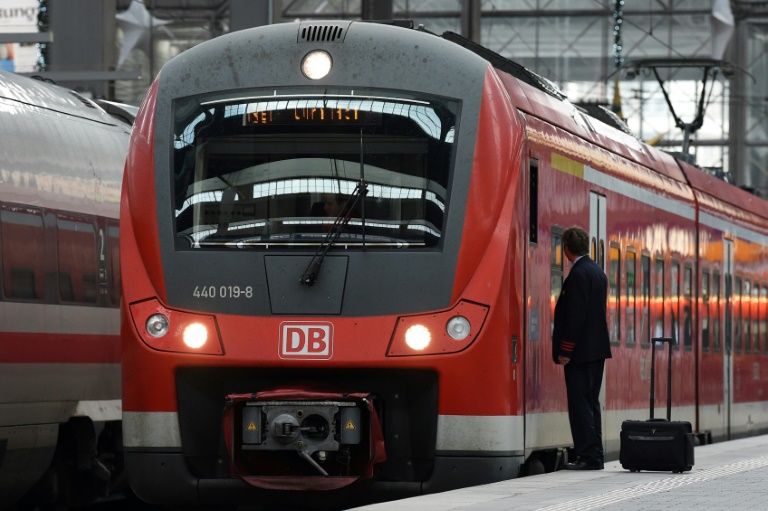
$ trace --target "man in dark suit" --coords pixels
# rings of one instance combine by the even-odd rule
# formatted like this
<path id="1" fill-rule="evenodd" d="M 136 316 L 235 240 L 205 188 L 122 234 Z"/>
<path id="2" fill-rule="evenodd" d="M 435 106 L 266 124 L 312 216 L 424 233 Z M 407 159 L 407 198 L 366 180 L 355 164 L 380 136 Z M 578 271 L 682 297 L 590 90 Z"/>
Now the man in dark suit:
<path id="1" fill-rule="evenodd" d="M 601 415 L 599 397 L 606 358 L 611 358 L 610 343 L 606 317 L 607 279 L 603 270 L 587 255 L 589 247 L 589 234 L 579 227 L 570 227 L 563 232 L 564 254 L 571 264 L 571 268 L 564 282 L 554 311 L 553 348 L 553 361 L 564 366 L 569 418 L 576 460 L 564 466 L 570 470 L 601 470 L 604 462 L 602 440 Z"/>

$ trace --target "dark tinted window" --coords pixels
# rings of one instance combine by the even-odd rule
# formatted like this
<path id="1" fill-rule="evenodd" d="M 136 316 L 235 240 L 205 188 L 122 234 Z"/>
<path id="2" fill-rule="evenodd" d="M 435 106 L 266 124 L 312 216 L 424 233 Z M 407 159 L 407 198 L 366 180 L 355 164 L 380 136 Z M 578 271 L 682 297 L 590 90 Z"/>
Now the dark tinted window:
<path id="1" fill-rule="evenodd" d="M 95 226 L 92 219 L 66 214 L 59 214 L 57 218 L 59 281 L 59 290 L 61 301 L 68 302 L 93 303 L 97 301 L 98 294 L 97 287 L 97 265 L 96 261 L 97 253 Z"/>
<path id="2" fill-rule="evenodd" d="M 381 92 L 366 94 L 359 90 L 343 93 L 273 95 L 246 99 L 201 101 L 197 98 L 176 101 L 174 168 L 175 223 L 178 249 L 217 248 L 264 249 L 277 245 L 286 248 L 320 244 L 330 230 L 340 230 L 338 244 L 347 248 L 365 245 L 369 249 L 400 249 L 434 247 L 440 244 L 446 212 L 458 103 L 430 97 L 389 97 Z M 367 184 L 367 194 L 360 193 L 360 183 Z"/>
<path id="3" fill-rule="evenodd" d="M 43 220 L 41 211 L 34 208 L 20 206 L 4 205 L 0 211 L 0 220 L 2 224 L 2 245 L 3 287 L 6 298 L 11 299 L 42 301 L 45 297 Z"/>

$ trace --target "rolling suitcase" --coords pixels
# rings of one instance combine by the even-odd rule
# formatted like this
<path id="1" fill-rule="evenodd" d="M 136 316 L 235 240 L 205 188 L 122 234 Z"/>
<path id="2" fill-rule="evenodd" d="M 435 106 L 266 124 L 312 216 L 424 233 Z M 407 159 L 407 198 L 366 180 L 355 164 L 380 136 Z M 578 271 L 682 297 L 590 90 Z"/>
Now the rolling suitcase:
<path id="1" fill-rule="evenodd" d="M 622 424 L 620 436 L 620 462 L 623 468 L 635 472 L 642 470 L 682 472 L 691 470 L 694 464 L 694 437 L 690 421 L 671 421 L 671 359 L 673 338 L 652 338 L 651 382 L 650 391 L 650 420 L 625 420 Z M 654 419 L 655 346 L 656 342 L 666 342 L 669 346 L 667 398 L 667 419 Z"/>

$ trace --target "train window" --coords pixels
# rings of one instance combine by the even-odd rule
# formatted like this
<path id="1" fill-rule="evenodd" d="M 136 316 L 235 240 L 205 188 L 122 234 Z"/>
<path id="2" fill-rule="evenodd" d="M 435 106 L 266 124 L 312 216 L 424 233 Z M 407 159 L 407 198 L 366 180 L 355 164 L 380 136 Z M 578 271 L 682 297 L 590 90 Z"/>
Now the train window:
<path id="1" fill-rule="evenodd" d="M 710 352 L 710 329 L 709 320 L 710 310 L 710 299 L 709 295 L 710 289 L 710 276 L 708 268 L 702 271 L 701 284 L 701 329 L 702 351 L 705 352 Z"/>
<path id="2" fill-rule="evenodd" d="M 529 179 L 530 183 L 529 188 L 529 241 L 534 244 L 538 242 L 538 160 L 534 158 L 531 158 L 529 164 Z"/>
<path id="3" fill-rule="evenodd" d="M 759 327 L 760 289 L 759 283 L 753 282 L 750 304 L 751 311 L 750 315 L 751 321 L 751 325 L 750 329 L 752 342 L 751 341 L 752 352 L 755 354 L 759 354 Z"/>
<path id="4" fill-rule="evenodd" d="M 682 304 L 680 293 L 680 264 L 676 261 L 672 261 L 670 268 L 670 295 L 669 306 L 671 322 L 671 336 L 674 340 L 674 348 L 679 350 L 680 344 L 680 311 Z"/>
<path id="5" fill-rule="evenodd" d="M 742 337 L 743 339 L 742 343 L 744 350 L 744 354 L 749 354 L 751 351 L 751 324 L 750 320 L 751 314 L 751 283 L 747 280 L 743 280 L 743 294 L 741 298 Z"/>
<path id="6" fill-rule="evenodd" d="M 599 266 L 603 269 L 605 268 L 605 248 L 604 241 L 600 240 L 598 244 L 598 261 Z"/>
<path id="7" fill-rule="evenodd" d="M 98 273 L 96 260 L 98 253 L 95 226 L 93 219 L 72 214 L 60 213 L 57 217 L 58 258 L 60 285 L 59 289 L 60 297 L 63 302 L 90 303 L 96 303 L 98 296 L 97 277 Z"/>
<path id="8" fill-rule="evenodd" d="M 654 275 L 654 298 L 652 306 L 653 310 L 653 323 L 654 325 L 652 337 L 664 337 L 664 275 L 665 271 L 663 258 L 658 257 L 655 262 Z"/>
<path id="9" fill-rule="evenodd" d="M 247 99 L 197 97 L 180 99 L 175 103 L 173 192 L 177 249 L 267 249 L 278 246 L 287 250 L 313 248 L 337 233 L 336 244 L 346 249 L 401 250 L 439 247 L 448 213 L 454 142 L 459 103 L 427 95 L 357 90 L 328 90 L 320 97 L 295 91 L 256 91 Z"/>
<path id="10" fill-rule="evenodd" d="M 590 257 L 593 261 L 598 262 L 596 238 L 592 236 L 590 244 Z"/>
<path id="11" fill-rule="evenodd" d="M 683 280 L 682 322 L 682 327 L 683 345 L 684 349 L 688 351 L 692 350 L 693 337 L 692 322 L 692 288 L 693 284 L 692 269 L 690 263 L 686 263 L 684 267 Z"/>
<path id="12" fill-rule="evenodd" d="M 636 342 L 635 336 L 636 320 L 636 255 L 633 248 L 628 248 L 626 258 L 626 269 L 627 273 L 626 288 L 626 331 L 627 333 L 625 342 L 628 347 L 633 347 Z"/>
<path id="13" fill-rule="evenodd" d="M 2 238 L 3 289 L 7 299 L 42 301 L 45 297 L 44 288 L 44 236 L 42 212 L 38 209 L 23 206 L 3 205 L 0 211 L 1 234 Z"/>
<path id="14" fill-rule="evenodd" d="M 720 307 L 721 301 L 721 294 L 720 296 L 721 287 L 720 272 L 714 271 L 712 277 L 712 306 L 711 310 L 712 324 L 711 333 L 712 347 L 712 351 L 716 353 L 720 352 L 720 323 L 721 311 Z"/>
<path id="15" fill-rule="evenodd" d="M 110 300 L 113 305 L 119 305 L 120 301 L 121 283 L 119 248 L 119 226 L 110 224 L 107 227 L 107 245 L 110 273 Z"/>
<path id="16" fill-rule="evenodd" d="M 551 257 L 550 274 L 550 335 L 554 328 L 554 309 L 562 288 L 564 267 L 562 238 L 563 230 L 561 227 L 552 227 Z"/>
<path id="17" fill-rule="evenodd" d="M 611 343 L 617 346 L 620 342 L 620 305 L 619 301 L 620 289 L 620 248 L 612 242 L 609 247 L 609 276 L 608 274 L 609 286 L 608 323 Z"/>
<path id="18" fill-rule="evenodd" d="M 641 289 L 640 300 L 641 312 L 640 345 L 646 348 L 650 348 L 651 330 L 651 264 L 650 254 L 643 253 L 641 257 Z"/>
<path id="19" fill-rule="evenodd" d="M 734 334 L 733 349 L 734 353 L 741 353 L 742 349 L 742 336 L 741 313 L 742 283 L 741 277 L 736 277 L 734 280 L 734 287 L 732 300 L 733 304 L 733 316 Z"/>
<path id="20" fill-rule="evenodd" d="M 768 287 L 763 286 L 760 290 L 760 340 L 763 350 L 763 354 L 768 354 Z"/>

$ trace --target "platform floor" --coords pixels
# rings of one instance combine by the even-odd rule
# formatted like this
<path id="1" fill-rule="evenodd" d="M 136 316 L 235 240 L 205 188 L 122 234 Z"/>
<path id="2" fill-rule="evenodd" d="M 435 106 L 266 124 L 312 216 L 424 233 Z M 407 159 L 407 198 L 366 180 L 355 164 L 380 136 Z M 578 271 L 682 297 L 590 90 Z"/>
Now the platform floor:
<path id="1" fill-rule="evenodd" d="M 603 471 L 561 471 L 435 494 L 360 507 L 355 510 L 376 511 L 583 511 L 598 509 L 608 511 L 706 511 L 768 510 L 768 435 L 695 447 L 695 467 L 689 472 L 678 474 L 667 472 L 645 472 L 633 473 L 623 469 L 618 461 L 606 463 Z"/>

